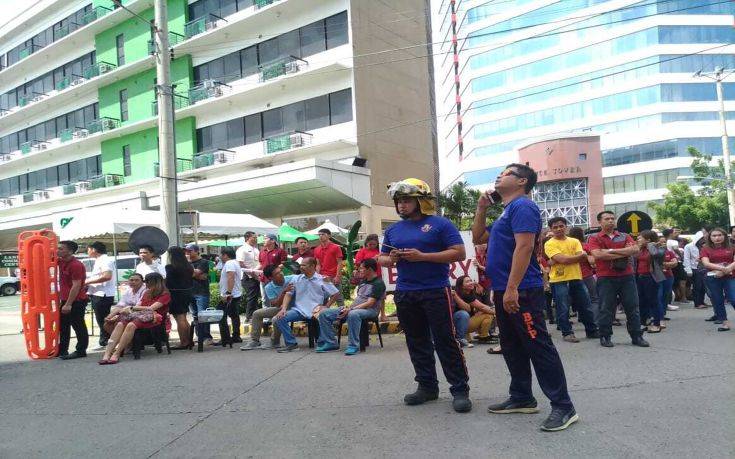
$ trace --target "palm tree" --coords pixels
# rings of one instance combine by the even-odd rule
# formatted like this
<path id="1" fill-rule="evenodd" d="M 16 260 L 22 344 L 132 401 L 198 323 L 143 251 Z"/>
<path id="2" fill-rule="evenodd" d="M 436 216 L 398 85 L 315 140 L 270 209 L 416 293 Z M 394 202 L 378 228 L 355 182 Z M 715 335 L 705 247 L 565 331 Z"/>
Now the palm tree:
<path id="1" fill-rule="evenodd" d="M 465 226 L 469 227 L 474 216 L 474 211 L 480 195 L 479 191 L 470 188 L 467 182 L 462 181 L 453 183 L 446 191 L 440 193 L 439 197 L 442 214 L 449 219 L 460 229 L 467 229 Z"/>

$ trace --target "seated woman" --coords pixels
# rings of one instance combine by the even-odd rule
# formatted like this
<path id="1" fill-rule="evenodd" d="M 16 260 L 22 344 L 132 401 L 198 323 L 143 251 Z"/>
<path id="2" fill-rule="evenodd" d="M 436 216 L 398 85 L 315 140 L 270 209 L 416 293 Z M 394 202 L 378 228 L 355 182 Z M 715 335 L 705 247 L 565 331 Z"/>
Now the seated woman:
<path id="1" fill-rule="evenodd" d="M 478 340 L 481 342 L 489 342 L 490 338 L 489 331 L 493 324 L 495 319 L 495 312 L 494 308 L 483 303 L 477 298 L 475 287 L 475 282 L 468 276 L 464 275 L 457 278 L 455 289 L 453 293 L 455 308 L 453 316 L 456 330 L 456 336 L 462 347 L 471 347 L 473 346 L 468 339 L 471 332 L 478 332 Z"/>
<path id="2" fill-rule="evenodd" d="M 112 333 L 103 358 L 99 361 L 99 365 L 117 364 L 121 354 L 132 340 L 137 329 L 156 327 L 164 321 L 168 313 L 168 306 L 171 300 L 170 294 L 166 288 L 164 278 L 158 273 L 148 273 L 145 278 L 146 291 L 139 304 L 132 306 L 127 306 L 117 311 L 117 323 Z"/>
<path id="3" fill-rule="evenodd" d="M 111 335 L 120 316 L 119 313 L 123 308 L 135 306 L 139 303 L 146 290 L 142 275 L 138 273 L 132 273 L 128 279 L 128 286 L 123 292 L 119 302 L 111 308 L 111 312 L 105 318 L 104 327 L 108 334 Z"/>

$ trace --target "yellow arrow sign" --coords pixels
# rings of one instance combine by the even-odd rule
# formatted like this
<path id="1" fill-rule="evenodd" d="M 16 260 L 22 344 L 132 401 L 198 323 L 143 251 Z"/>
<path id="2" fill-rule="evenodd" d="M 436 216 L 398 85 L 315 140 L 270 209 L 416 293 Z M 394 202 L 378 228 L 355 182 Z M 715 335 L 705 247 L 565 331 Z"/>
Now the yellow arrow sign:
<path id="1" fill-rule="evenodd" d="M 639 222 L 642 220 L 640 216 L 635 213 L 632 213 L 627 219 L 628 222 L 630 222 L 631 228 L 631 233 L 636 236 L 639 232 Z"/>

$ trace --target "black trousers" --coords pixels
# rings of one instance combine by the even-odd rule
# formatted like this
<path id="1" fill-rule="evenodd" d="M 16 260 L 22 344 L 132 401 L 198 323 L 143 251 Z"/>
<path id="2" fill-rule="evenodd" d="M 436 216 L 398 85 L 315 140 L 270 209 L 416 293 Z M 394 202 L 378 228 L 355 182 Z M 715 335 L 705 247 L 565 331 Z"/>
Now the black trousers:
<path id="1" fill-rule="evenodd" d="M 434 351 L 438 355 L 444 374 L 450 385 L 452 395 L 469 393 L 468 374 L 463 353 L 455 336 L 449 288 L 415 291 L 397 291 L 394 295 L 400 325 L 404 332 L 409 353 L 416 375 L 415 379 L 421 387 L 431 390 L 438 390 L 438 384 Z"/>
<path id="2" fill-rule="evenodd" d="M 114 301 L 114 297 L 108 296 L 91 296 L 90 298 L 96 321 L 100 329 L 99 336 L 99 346 L 106 346 L 110 336 L 104 329 L 104 320 L 109 314 Z"/>
<path id="3" fill-rule="evenodd" d="M 250 320 L 254 312 L 261 307 L 260 302 L 261 298 L 260 283 L 258 279 L 245 276 L 242 280 L 243 293 L 242 298 L 246 301 L 245 306 L 245 315 L 247 320 Z"/>
<path id="4" fill-rule="evenodd" d="M 543 288 L 519 290 L 519 300 L 520 310 L 512 314 L 507 313 L 503 307 L 503 299 L 504 291 L 494 291 L 494 299 L 500 337 L 500 343 L 505 361 L 511 375 L 510 398 L 519 402 L 533 400 L 531 364 L 533 365 L 539 385 L 546 396 L 550 399 L 552 407 L 565 409 L 574 408 L 569 395 L 562 362 L 547 330 L 544 318 L 545 297 Z"/>
<path id="5" fill-rule="evenodd" d="M 705 301 L 706 285 L 705 281 L 706 275 L 706 271 L 704 270 L 694 269 L 692 277 L 692 286 L 694 306 L 698 306 L 703 305 Z"/>
<path id="6" fill-rule="evenodd" d="M 60 334 L 59 355 L 67 355 L 70 342 L 71 328 L 73 328 L 77 339 L 76 352 L 86 352 L 88 345 L 89 337 L 86 325 L 84 320 L 84 316 L 86 308 L 86 300 L 73 302 L 71 310 L 68 314 L 60 313 Z"/>
<path id="7" fill-rule="evenodd" d="M 227 317 L 231 318 L 232 328 L 231 338 L 237 341 L 240 337 L 240 326 L 239 305 L 242 297 L 238 297 L 236 298 L 231 298 L 230 303 L 222 303 L 217 307 L 220 309 L 224 309 L 224 315 L 219 324 L 221 336 L 225 337 L 223 327 L 227 327 Z"/>

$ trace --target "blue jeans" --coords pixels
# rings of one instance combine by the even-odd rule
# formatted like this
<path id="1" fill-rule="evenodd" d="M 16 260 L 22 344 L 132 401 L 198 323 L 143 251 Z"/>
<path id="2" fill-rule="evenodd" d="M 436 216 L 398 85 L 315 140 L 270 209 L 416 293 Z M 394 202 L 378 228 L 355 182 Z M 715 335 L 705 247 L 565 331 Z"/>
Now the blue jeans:
<path id="1" fill-rule="evenodd" d="M 286 345 L 292 345 L 297 344 L 297 340 L 293 335 L 291 331 L 290 324 L 293 322 L 306 320 L 307 318 L 296 309 L 289 309 L 281 319 L 274 321 L 274 325 L 280 330 L 283 338 Z"/>
<path id="2" fill-rule="evenodd" d="M 192 298 L 192 302 L 189 307 L 190 310 L 193 316 L 197 316 L 198 313 L 208 308 L 209 306 L 210 297 L 207 295 L 194 295 Z M 198 340 L 208 339 L 212 339 L 210 331 L 210 324 L 208 323 L 206 324 L 199 324 L 196 330 Z"/>
<path id="3" fill-rule="evenodd" d="M 727 314 L 725 304 L 725 300 L 729 301 L 735 307 L 735 278 L 718 278 L 710 276 L 706 276 L 706 283 L 710 297 L 713 306 L 714 314 L 717 320 L 727 320 Z"/>
<path id="4" fill-rule="evenodd" d="M 556 307 L 557 322 L 564 336 L 573 334 L 573 330 L 569 317 L 569 313 L 570 301 L 575 304 L 579 315 L 579 319 L 584 325 L 586 333 L 594 333 L 597 329 L 594 312 L 592 311 L 590 297 L 584 281 L 580 280 L 572 280 L 570 281 L 555 282 L 550 284 Z"/>
<path id="5" fill-rule="evenodd" d="M 354 309 L 348 312 L 346 320 L 348 327 L 348 331 L 349 347 L 359 348 L 360 342 L 359 336 L 363 319 L 377 318 L 378 312 L 376 309 L 371 308 L 369 309 Z M 331 308 L 321 312 L 318 319 L 319 320 L 320 340 L 323 345 L 332 346 L 337 346 L 334 324 L 340 312 L 340 308 Z"/>
<path id="6" fill-rule="evenodd" d="M 658 317 L 659 324 L 665 315 L 669 301 L 670 293 L 672 292 L 674 281 L 674 277 L 667 277 L 665 280 L 659 283 L 658 300 L 658 316 L 654 315 L 654 323 L 656 323 Z"/>
<path id="7" fill-rule="evenodd" d="M 458 340 L 465 339 L 468 332 L 469 327 L 470 315 L 467 311 L 459 309 L 453 313 L 453 319 L 455 327 L 455 335 Z"/>

